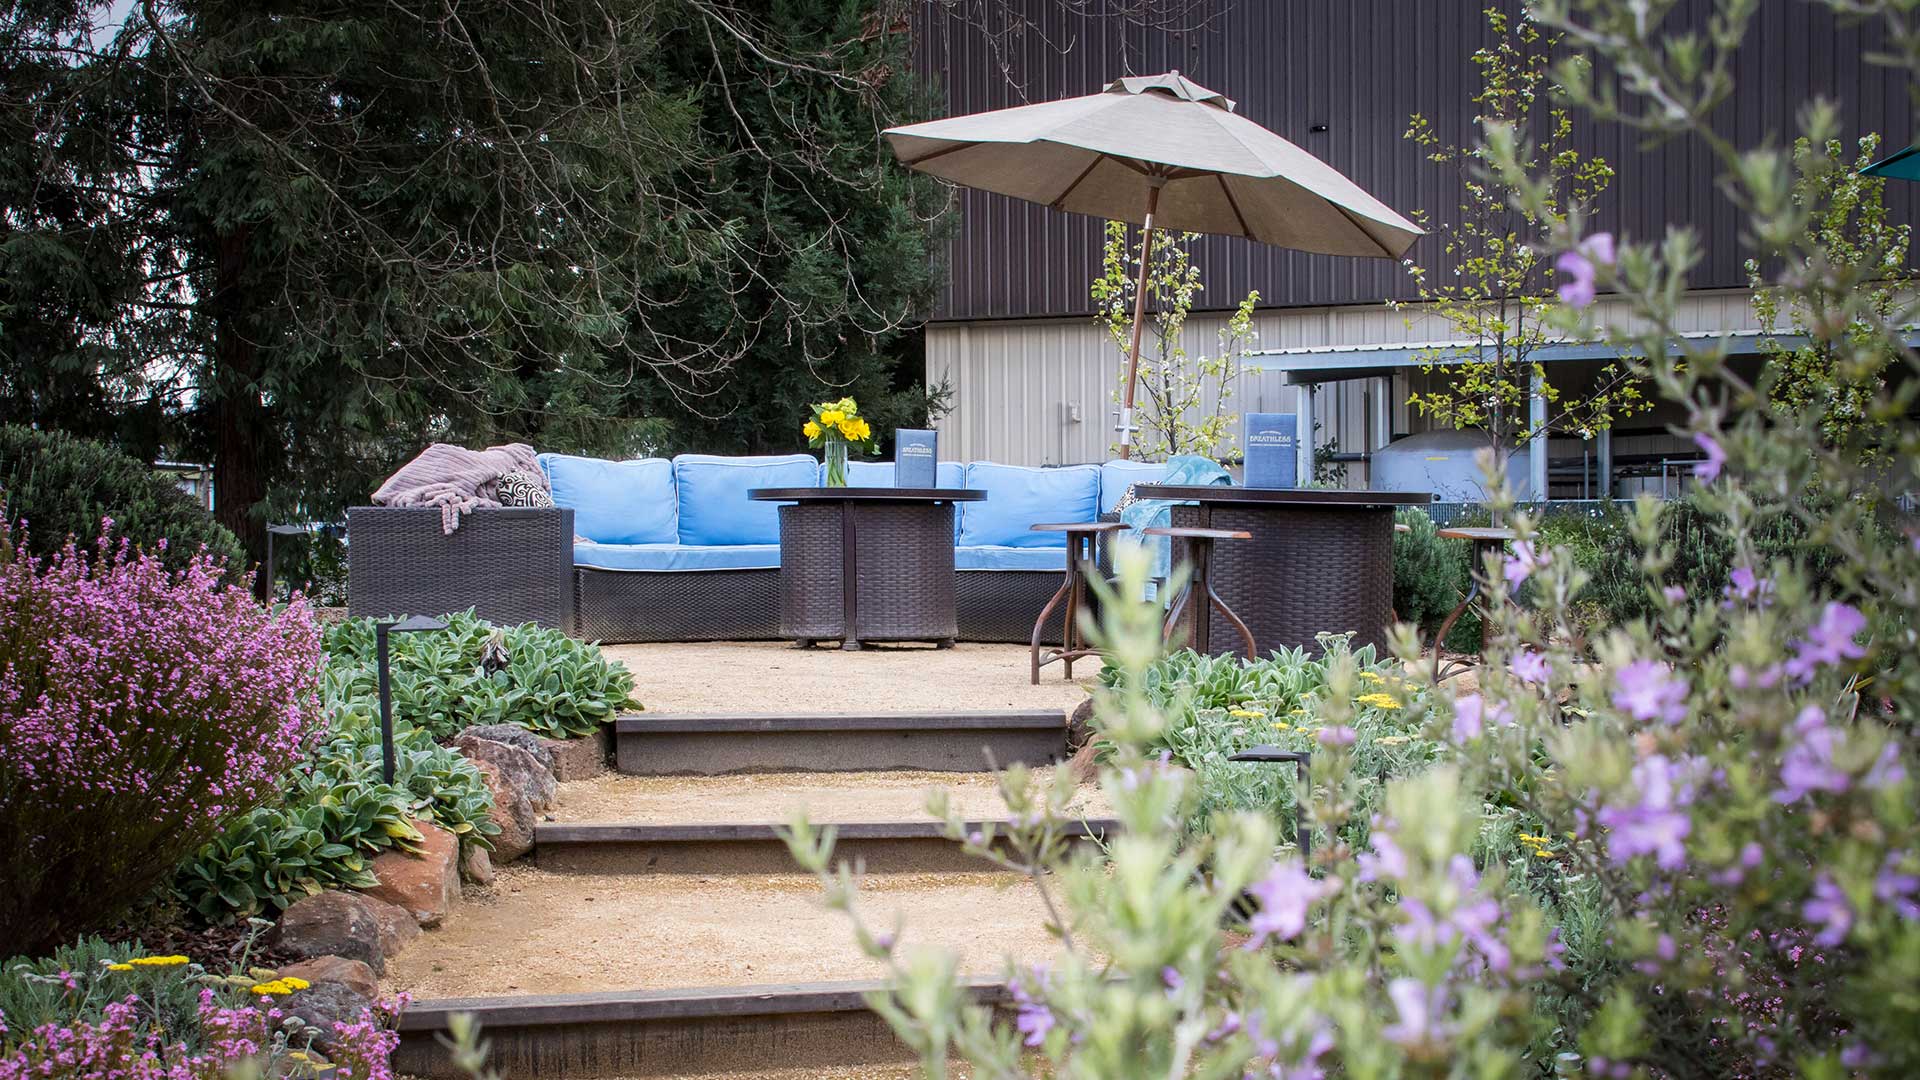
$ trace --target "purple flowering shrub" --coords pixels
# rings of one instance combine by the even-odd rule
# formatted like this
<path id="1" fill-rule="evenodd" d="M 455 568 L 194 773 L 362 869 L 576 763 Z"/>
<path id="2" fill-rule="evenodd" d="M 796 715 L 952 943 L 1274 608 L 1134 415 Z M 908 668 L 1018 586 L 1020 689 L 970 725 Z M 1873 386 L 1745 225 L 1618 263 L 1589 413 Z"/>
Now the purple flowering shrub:
<path id="1" fill-rule="evenodd" d="M 70 545 L 49 559 L 35 560 L 0 530 L 0 863 L 8 867 L 8 887 L 0 892 L 0 938 L 11 951 L 37 953 L 112 921 L 171 875 L 181 860 L 211 838 L 226 821 L 260 803 L 321 732 L 315 694 L 320 656 L 317 623 L 301 601 L 271 612 L 222 580 L 222 566 L 203 555 L 172 571 L 156 556 L 103 540 L 86 554 Z"/>

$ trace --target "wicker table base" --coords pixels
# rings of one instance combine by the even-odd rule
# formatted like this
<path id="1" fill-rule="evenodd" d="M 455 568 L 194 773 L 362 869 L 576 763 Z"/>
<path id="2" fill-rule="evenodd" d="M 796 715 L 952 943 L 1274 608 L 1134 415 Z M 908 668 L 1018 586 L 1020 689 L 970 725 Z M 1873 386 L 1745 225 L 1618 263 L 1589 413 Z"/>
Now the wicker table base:
<path id="1" fill-rule="evenodd" d="M 1210 570 L 1215 589 L 1247 625 L 1262 651 L 1288 647 L 1316 648 L 1316 634 L 1353 632 L 1353 647 L 1385 645 L 1385 629 L 1392 623 L 1393 507 L 1429 501 L 1428 495 L 1415 493 L 1248 489 L 1235 487 L 1199 488 L 1159 485 L 1140 488 L 1142 498 L 1196 499 L 1194 504 L 1173 507 L 1172 525 L 1251 532 L 1253 539 L 1220 546 L 1213 552 Z M 1208 635 L 1215 653 L 1227 653 L 1239 640 L 1238 628 L 1213 611 Z"/>
<path id="2" fill-rule="evenodd" d="M 845 649 L 856 650 L 871 642 L 928 641 L 947 648 L 958 635 L 955 595 L 954 501 L 979 494 L 959 490 L 928 493 L 899 489 L 843 488 L 839 489 L 771 489 L 752 492 L 753 498 L 791 502 L 780 507 L 781 567 L 781 635 L 805 647 L 820 641 L 839 640 Z"/>

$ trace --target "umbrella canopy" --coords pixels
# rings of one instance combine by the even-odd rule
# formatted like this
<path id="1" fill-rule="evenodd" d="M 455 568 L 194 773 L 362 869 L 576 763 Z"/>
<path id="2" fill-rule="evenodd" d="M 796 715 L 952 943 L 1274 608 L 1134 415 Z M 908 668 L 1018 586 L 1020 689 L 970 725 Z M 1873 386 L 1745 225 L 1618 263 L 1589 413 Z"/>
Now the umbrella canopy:
<path id="1" fill-rule="evenodd" d="M 1233 111 L 1236 103 L 1175 73 L 1116 80 L 1101 93 L 888 129 L 885 134 L 898 158 L 908 166 L 969 187 L 1000 193 L 1062 210 L 1144 225 L 1151 194 L 1159 193 L 1153 224 L 1156 228 L 1244 237 L 1281 247 L 1332 255 L 1400 257 L 1423 232 L 1330 166 L 1285 139 Z"/>
<path id="2" fill-rule="evenodd" d="M 1155 229 L 1238 236 L 1281 247 L 1330 255 L 1399 258 L 1423 231 L 1308 152 L 1234 112 L 1236 103 L 1173 72 L 1161 75 L 1118 79 L 1101 93 L 888 129 L 885 133 L 898 159 L 911 168 L 961 184 L 1073 212 L 1141 225 L 1145 228 L 1125 391 L 1118 425 L 1122 457 L 1129 456 L 1147 273 Z"/>
<path id="3" fill-rule="evenodd" d="M 1920 147 L 1909 146 L 1860 170 L 1864 175 L 1913 181 L 1920 181 Z"/>

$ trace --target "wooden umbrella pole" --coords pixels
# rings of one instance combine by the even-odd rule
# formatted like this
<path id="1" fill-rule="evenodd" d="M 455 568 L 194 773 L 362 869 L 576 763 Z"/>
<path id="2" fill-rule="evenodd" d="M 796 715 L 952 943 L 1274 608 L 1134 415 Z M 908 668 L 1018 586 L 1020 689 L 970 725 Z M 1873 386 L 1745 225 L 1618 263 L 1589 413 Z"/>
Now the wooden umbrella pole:
<path id="1" fill-rule="evenodd" d="M 1147 209 L 1143 226 L 1143 246 L 1135 300 L 1129 359 L 1120 418 L 1120 458 L 1130 459 L 1134 427 L 1133 418 L 1146 297 L 1147 293 L 1153 237 L 1154 219 L 1161 187 L 1164 181 L 1156 176 L 1150 188 Z"/>

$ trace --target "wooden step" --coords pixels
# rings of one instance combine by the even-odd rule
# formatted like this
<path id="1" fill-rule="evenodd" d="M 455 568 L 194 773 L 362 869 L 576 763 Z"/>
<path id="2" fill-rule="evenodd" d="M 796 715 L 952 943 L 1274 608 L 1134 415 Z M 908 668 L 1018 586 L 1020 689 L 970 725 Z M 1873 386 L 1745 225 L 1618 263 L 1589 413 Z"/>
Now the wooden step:
<path id="1" fill-rule="evenodd" d="M 545 823 L 535 826 L 535 860 L 541 870 L 606 874 L 772 874 L 800 872 L 775 823 L 732 823 L 702 824 Z M 972 872 L 991 868 L 991 864 L 966 852 L 945 834 L 943 823 L 930 820 L 835 823 L 835 859 L 858 863 L 868 873 Z M 1078 822 L 1070 827 L 1070 835 L 1081 840 L 1099 840 L 1119 829 L 1116 821 L 1103 818 Z"/>
<path id="2" fill-rule="evenodd" d="M 783 1067 L 833 1069 L 912 1060 L 913 1055 L 865 1005 L 865 994 L 886 989 L 881 981 L 850 981 L 569 994 L 455 998 L 415 1001 L 399 1020 L 400 1043 L 393 1058 L 395 1074 L 449 1080 L 459 1077 L 438 1037 L 447 1033 L 449 1017 L 464 1012 L 478 1018 L 491 1049 L 488 1067 L 503 1076 L 524 1078 L 593 1077 L 671 1077 L 760 1068 L 776 1062 Z M 963 983 L 977 1001 L 1004 1004 L 1006 992 L 998 976 L 973 976 Z"/>
<path id="3" fill-rule="evenodd" d="M 1041 709 L 926 712 L 817 714 L 625 715 L 613 720 L 617 769 L 635 775 L 715 775 L 734 772 L 927 770 L 932 771 L 982 771 L 1015 763 L 1042 764 L 1060 759 L 1066 752 L 1066 715 L 1061 711 Z"/>

